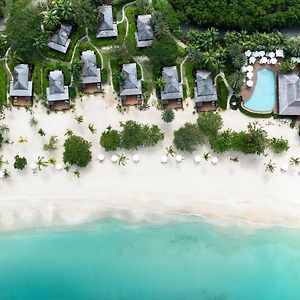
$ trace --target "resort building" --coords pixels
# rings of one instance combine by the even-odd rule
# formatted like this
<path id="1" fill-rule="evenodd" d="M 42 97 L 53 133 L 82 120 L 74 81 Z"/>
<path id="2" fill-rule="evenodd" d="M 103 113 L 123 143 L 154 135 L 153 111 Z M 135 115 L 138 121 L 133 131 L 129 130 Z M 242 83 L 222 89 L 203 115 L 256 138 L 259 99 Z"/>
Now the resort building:
<path id="1" fill-rule="evenodd" d="M 101 77 L 100 68 L 97 68 L 97 66 L 96 57 L 94 52 L 90 50 L 89 50 L 82 52 L 81 57 L 82 69 L 81 74 L 82 88 L 84 92 L 90 93 L 99 92 L 101 88 Z"/>
<path id="2" fill-rule="evenodd" d="M 216 87 L 215 87 L 211 73 L 211 72 L 204 70 L 198 70 L 196 73 L 196 77 L 195 98 L 195 106 L 197 111 L 211 111 L 216 109 L 217 95 Z"/>
<path id="3" fill-rule="evenodd" d="M 179 83 L 178 76 L 178 74 L 176 66 L 171 66 L 173 67 L 164 67 L 162 72 L 162 76 L 165 82 L 165 85 L 161 92 L 161 101 L 164 108 L 182 108 L 182 104 L 183 92 L 182 83 Z"/>
<path id="4" fill-rule="evenodd" d="M 98 38 L 103 38 L 116 37 L 118 34 L 117 24 L 113 19 L 112 6 L 110 5 L 101 5 L 99 9 L 99 21 L 96 36 Z"/>
<path id="5" fill-rule="evenodd" d="M 300 80 L 299 76 L 297 72 L 293 72 L 286 74 L 280 73 L 278 76 L 278 82 L 279 104 L 279 115 L 287 115 L 300 116 Z"/>
<path id="6" fill-rule="evenodd" d="M 64 76 L 61 70 L 54 70 L 56 71 L 51 71 L 49 74 L 49 86 L 46 90 L 48 104 L 51 110 L 64 110 L 69 109 L 70 102 L 69 97 L 69 87 L 64 85 Z"/>
<path id="7" fill-rule="evenodd" d="M 69 47 L 71 40 L 70 38 L 73 26 L 69 24 L 63 23 L 62 23 L 60 28 L 55 31 L 51 36 L 48 45 L 48 47 L 52 49 L 62 53 L 66 53 Z"/>
<path id="8" fill-rule="evenodd" d="M 10 95 L 12 102 L 13 105 L 18 106 L 23 106 L 32 105 L 33 87 L 33 83 L 31 79 L 30 72 L 28 64 L 18 64 L 14 69 L 13 75 L 13 79 L 10 83 Z"/>
<path id="9" fill-rule="evenodd" d="M 138 49 L 139 48 L 144 48 L 149 46 L 152 44 L 154 36 L 151 24 L 151 15 L 149 14 L 147 15 L 139 15 L 137 18 L 137 30 L 138 30 L 135 35 Z"/>
<path id="10" fill-rule="evenodd" d="M 136 63 L 132 63 L 128 64 L 124 64 L 122 68 L 122 73 L 124 76 L 124 81 L 121 83 L 120 88 L 120 95 L 122 103 L 122 105 L 136 105 L 141 104 L 142 98 L 142 86 L 141 82 L 142 81 L 137 78 L 137 67 Z"/>

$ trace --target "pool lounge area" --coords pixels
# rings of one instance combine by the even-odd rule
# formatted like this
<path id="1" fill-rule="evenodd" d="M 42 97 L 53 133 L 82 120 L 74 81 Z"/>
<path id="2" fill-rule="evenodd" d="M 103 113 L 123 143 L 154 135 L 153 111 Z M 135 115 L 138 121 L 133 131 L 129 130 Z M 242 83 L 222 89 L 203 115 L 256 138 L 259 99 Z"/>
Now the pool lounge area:
<path id="1" fill-rule="evenodd" d="M 273 112 L 276 106 L 276 77 L 274 72 L 270 69 L 263 68 L 265 69 L 258 69 L 256 73 L 256 84 L 251 89 L 253 94 L 242 104 L 243 108 L 251 112 L 262 114 L 267 114 Z"/>

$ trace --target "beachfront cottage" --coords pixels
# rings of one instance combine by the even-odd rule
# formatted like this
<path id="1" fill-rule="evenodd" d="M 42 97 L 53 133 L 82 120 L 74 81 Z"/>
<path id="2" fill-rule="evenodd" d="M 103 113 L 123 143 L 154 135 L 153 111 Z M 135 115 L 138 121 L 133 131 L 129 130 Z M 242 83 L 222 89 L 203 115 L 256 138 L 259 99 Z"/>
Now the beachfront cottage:
<path id="1" fill-rule="evenodd" d="M 51 36 L 48 45 L 48 47 L 52 49 L 62 53 L 66 53 L 69 47 L 71 41 L 70 37 L 72 32 L 73 26 L 69 24 L 63 23 L 62 23 L 59 29 L 56 30 Z"/>
<path id="2" fill-rule="evenodd" d="M 49 74 L 49 86 L 46 90 L 48 104 L 51 110 L 64 110 L 69 109 L 70 104 L 69 95 L 69 87 L 64 85 L 64 76 L 61 70 L 54 70 L 56 71 L 51 71 Z"/>
<path id="3" fill-rule="evenodd" d="M 279 73 L 278 78 L 279 113 L 281 115 L 289 115 L 300 116 L 300 80 L 298 72 L 291 72 L 287 74 Z"/>
<path id="4" fill-rule="evenodd" d="M 216 109 L 217 95 L 216 87 L 213 83 L 213 79 L 211 74 L 212 73 L 206 70 L 198 70 L 196 73 L 196 77 L 195 98 L 195 106 L 197 111 L 212 111 Z"/>
<path id="5" fill-rule="evenodd" d="M 135 34 L 138 49 L 139 48 L 144 48 L 149 46 L 152 44 L 154 36 L 151 24 L 151 16 L 152 15 L 149 14 L 145 15 L 139 15 L 137 18 L 137 30 L 138 30 Z"/>
<path id="6" fill-rule="evenodd" d="M 142 81 L 137 78 L 137 67 L 136 63 L 132 63 L 128 64 L 124 64 L 122 68 L 122 74 L 124 78 L 123 82 L 121 82 L 120 87 L 120 95 L 122 103 L 122 105 L 136 105 L 141 104 L 142 100 L 142 86 L 141 82 Z"/>
<path id="7" fill-rule="evenodd" d="M 81 57 L 82 69 L 81 74 L 82 90 L 87 93 L 92 93 L 99 92 L 101 88 L 101 77 L 100 68 L 97 68 L 96 57 L 94 52 L 90 50 L 87 50 L 82 52 Z"/>
<path id="8" fill-rule="evenodd" d="M 10 95 L 12 102 L 13 105 L 18 106 L 23 106 L 32 105 L 33 87 L 33 82 L 32 82 L 30 73 L 29 66 L 28 64 L 20 64 L 16 66 L 15 66 L 13 74 L 13 79 L 10 83 Z"/>
<path id="9" fill-rule="evenodd" d="M 161 101 L 164 108 L 182 108 L 182 104 L 183 92 L 182 83 L 179 82 L 178 78 L 178 74 L 176 66 L 172 66 L 170 67 L 164 67 L 162 71 L 162 76 L 165 82 L 164 88 L 161 91 Z"/>
<path id="10" fill-rule="evenodd" d="M 96 36 L 98 38 L 103 38 L 116 37 L 118 34 L 117 24 L 113 19 L 112 6 L 110 5 L 103 5 L 99 7 L 99 19 Z"/>

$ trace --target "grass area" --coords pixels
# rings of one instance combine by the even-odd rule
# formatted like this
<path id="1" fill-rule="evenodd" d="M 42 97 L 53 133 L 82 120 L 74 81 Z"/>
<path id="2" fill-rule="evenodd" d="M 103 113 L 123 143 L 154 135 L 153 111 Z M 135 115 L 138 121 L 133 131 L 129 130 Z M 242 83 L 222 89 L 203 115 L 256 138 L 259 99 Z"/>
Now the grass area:
<path id="1" fill-rule="evenodd" d="M 195 95 L 194 96 L 195 92 L 194 90 L 196 86 L 194 72 L 193 65 L 191 61 L 189 60 L 188 59 L 185 63 L 185 72 L 187 80 L 187 81 L 189 88 L 189 97 L 193 99 Z"/>
<path id="2" fill-rule="evenodd" d="M 217 106 L 223 109 L 226 109 L 227 107 L 227 100 L 229 93 L 229 92 L 222 78 L 218 77 L 217 80 L 217 95 L 218 97 Z"/>
<path id="3" fill-rule="evenodd" d="M 7 102 L 7 76 L 5 67 L 3 62 L 0 62 L 0 110 Z"/>

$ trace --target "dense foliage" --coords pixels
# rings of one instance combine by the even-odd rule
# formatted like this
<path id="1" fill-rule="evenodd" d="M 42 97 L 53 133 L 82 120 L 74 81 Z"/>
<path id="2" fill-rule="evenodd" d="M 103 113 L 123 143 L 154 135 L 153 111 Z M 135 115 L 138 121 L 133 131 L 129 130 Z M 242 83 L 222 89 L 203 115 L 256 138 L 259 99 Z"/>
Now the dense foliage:
<path id="1" fill-rule="evenodd" d="M 111 128 L 112 127 L 108 127 L 106 131 L 103 132 L 100 138 L 100 144 L 106 151 L 110 151 L 117 150 L 121 145 L 121 136 L 119 132 L 119 131 L 116 130 Z"/>
<path id="2" fill-rule="evenodd" d="M 22 170 L 26 167 L 27 163 L 27 159 L 25 157 L 21 157 L 18 155 L 16 156 L 15 157 L 14 168 L 17 169 Z"/>
<path id="3" fill-rule="evenodd" d="M 269 30 L 286 26 L 300 25 L 300 2 L 297 0 L 280 0 L 276 1 L 272 0 L 230 0 L 226 1 L 222 0 L 171 0 L 170 2 L 175 9 L 179 11 L 185 11 L 187 21 L 205 27 L 213 26 L 224 29 L 245 29 L 253 31 L 256 30 Z"/>
<path id="4" fill-rule="evenodd" d="M 222 128 L 223 122 L 222 118 L 218 113 L 210 112 L 206 112 L 208 113 L 203 113 L 199 114 L 197 121 L 198 126 L 201 131 L 207 136 L 211 136 L 216 135 L 221 128 Z"/>
<path id="5" fill-rule="evenodd" d="M 173 110 L 171 109 L 165 109 L 162 113 L 162 120 L 167 123 L 171 123 L 174 119 L 175 118 L 175 114 Z"/>
<path id="6" fill-rule="evenodd" d="M 272 150 L 276 153 L 281 153 L 287 151 L 289 148 L 288 142 L 285 138 L 284 140 L 281 136 L 281 138 L 272 138 L 270 142 L 270 146 Z"/>
<path id="7" fill-rule="evenodd" d="M 72 135 L 65 141 L 64 145 L 63 162 L 72 165 L 76 165 L 80 167 L 86 167 L 89 162 L 91 161 L 92 157 L 91 150 L 90 152 L 91 145 L 88 141 L 79 136 Z"/>

